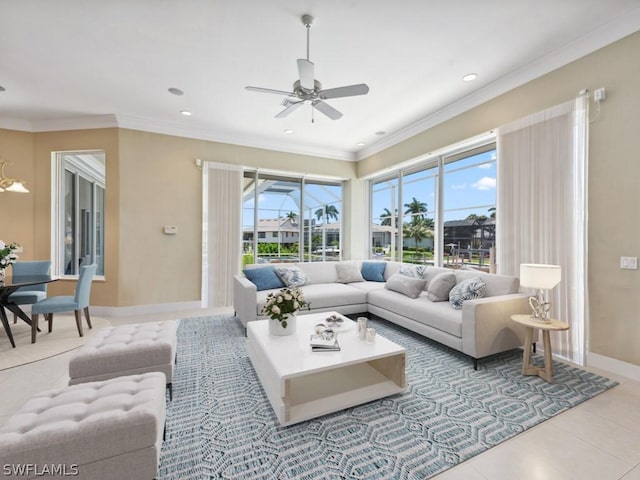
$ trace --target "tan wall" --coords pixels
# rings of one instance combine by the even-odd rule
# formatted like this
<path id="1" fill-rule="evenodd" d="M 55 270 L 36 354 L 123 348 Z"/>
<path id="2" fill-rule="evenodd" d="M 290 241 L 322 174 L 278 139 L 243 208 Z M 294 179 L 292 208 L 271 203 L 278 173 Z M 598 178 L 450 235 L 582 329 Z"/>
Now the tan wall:
<path id="1" fill-rule="evenodd" d="M 278 152 L 131 130 L 120 130 L 120 192 L 121 196 L 120 231 L 120 296 L 117 304 L 122 306 L 199 300 L 201 295 L 202 187 L 202 174 L 195 164 L 196 159 L 272 169 L 352 178 L 356 174 L 354 163 Z M 174 225 L 178 227 L 178 235 L 163 235 L 163 225 Z"/>
<path id="2" fill-rule="evenodd" d="M 92 305 L 111 306 L 117 305 L 119 285 L 117 281 L 119 268 L 119 202 L 118 167 L 119 161 L 118 128 L 36 133 L 34 137 L 35 188 L 32 192 L 35 206 L 33 220 L 35 235 L 35 257 L 39 259 L 51 259 L 51 153 L 58 151 L 104 150 L 106 158 L 105 225 L 105 281 L 98 280 L 92 285 L 91 300 Z M 49 295 L 71 295 L 75 290 L 76 282 L 72 280 L 59 280 L 48 287 Z"/>
<path id="3" fill-rule="evenodd" d="M 18 254 L 22 260 L 30 260 L 35 259 L 35 243 L 33 218 L 34 212 L 34 195 L 8 192 L 1 192 L 0 197 L 0 239 L 8 243 L 17 241 L 23 248 L 23 253 Z M 33 133 L 27 133 L 0 129 L 0 159 L 12 164 L 7 164 L 5 172 L 8 177 L 25 181 L 28 189 L 33 192 L 34 188 Z"/>
<path id="4" fill-rule="evenodd" d="M 589 149 L 589 255 L 590 351 L 640 366 L 640 270 L 619 270 L 619 256 L 640 256 L 640 222 L 637 217 L 640 168 L 638 149 L 640 94 L 638 83 L 640 76 L 640 32 L 624 39 L 499 97 L 358 163 L 358 175 L 362 176 L 476 135 L 527 115 L 571 99 L 582 89 L 606 88 L 607 98 L 601 105 L 601 115 L 596 119 L 595 106 L 591 103 L 591 117 Z"/>

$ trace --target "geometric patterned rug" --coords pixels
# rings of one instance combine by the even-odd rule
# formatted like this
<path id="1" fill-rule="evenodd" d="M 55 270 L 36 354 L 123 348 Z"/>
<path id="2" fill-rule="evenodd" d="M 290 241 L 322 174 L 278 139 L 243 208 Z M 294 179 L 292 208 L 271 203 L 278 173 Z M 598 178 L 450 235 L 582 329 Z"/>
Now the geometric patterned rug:
<path id="1" fill-rule="evenodd" d="M 554 376 L 551 384 L 538 377 L 521 375 L 522 350 L 515 350 L 482 361 L 476 372 L 469 357 L 383 320 L 370 320 L 380 334 L 407 349 L 407 388 L 406 392 L 287 427 L 280 426 L 262 389 L 246 353 L 244 328 L 231 316 L 215 316 L 181 320 L 178 332 L 178 362 L 173 380 L 173 400 L 167 404 L 167 432 L 160 459 L 159 480 L 220 479 L 257 480 L 294 479 L 298 480 L 361 479 L 415 480 L 428 478 L 456 465 L 616 385 L 614 381 L 559 362 L 554 362 Z M 542 363 L 540 356 L 534 356 L 535 362 Z"/>

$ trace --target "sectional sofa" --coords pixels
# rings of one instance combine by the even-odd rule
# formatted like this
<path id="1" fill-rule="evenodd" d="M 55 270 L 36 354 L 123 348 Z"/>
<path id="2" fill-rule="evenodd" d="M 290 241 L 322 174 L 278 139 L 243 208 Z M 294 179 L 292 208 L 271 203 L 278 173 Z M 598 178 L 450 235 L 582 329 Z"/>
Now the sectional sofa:
<path id="1" fill-rule="evenodd" d="M 347 315 L 351 314 L 370 313 L 413 331 L 472 357 L 476 368 L 478 359 L 524 345 L 524 329 L 509 319 L 512 314 L 529 312 L 528 296 L 519 292 L 518 277 L 490 274 L 472 270 L 456 270 L 408 265 L 397 262 L 319 262 L 269 265 L 258 264 L 246 266 L 245 274 L 234 276 L 234 309 L 239 320 L 246 327 L 248 322 L 266 317 L 261 314 L 267 295 L 284 287 L 277 286 L 270 280 L 274 269 L 296 270 L 301 278 L 292 280 L 306 282 L 300 287 L 313 312 L 334 311 Z M 434 297 L 433 288 L 441 286 L 443 278 L 462 287 L 470 283 L 483 285 L 481 297 L 458 301 L 454 308 L 454 302 Z M 372 266 L 377 272 L 359 278 L 354 272 L 370 272 Z M 247 276 L 264 278 L 252 281 Z M 266 268 L 270 270 L 257 271 Z"/>

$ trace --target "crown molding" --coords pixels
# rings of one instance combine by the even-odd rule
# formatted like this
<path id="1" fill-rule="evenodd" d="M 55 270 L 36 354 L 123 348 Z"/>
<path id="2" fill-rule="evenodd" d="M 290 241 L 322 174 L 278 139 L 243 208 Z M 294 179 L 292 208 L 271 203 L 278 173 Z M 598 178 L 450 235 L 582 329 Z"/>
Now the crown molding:
<path id="1" fill-rule="evenodd" d="M 304 146 L 272 141 L 264 139 L 248 139 L 246 135 L 215 132 L 205 128 L 186 128 L 182 125 L 166 122 L 152 121 L 148 119 L 118 115 L 117 120 L 117 127 L 124 128 L 195 139 L 235 145 L 252 148 L 264 149 L 302 155 L 335 159 L 345 161 L 356 161 L 355 153 L 346 151 L 310 146 Z"/>
<path id="2" fill-rule="evenodd" d="M 562 48 L 554 51 L 452 103 L 428 116 L 388 135 L 376 142 L 356 152 L 356 160 L 361 160 L 380 152 L 482 104 L 591 53 L 636 32 L 640 23 L 640 7 L 634 7 L 631 11 L 582 37 L 569 43 Z"/>

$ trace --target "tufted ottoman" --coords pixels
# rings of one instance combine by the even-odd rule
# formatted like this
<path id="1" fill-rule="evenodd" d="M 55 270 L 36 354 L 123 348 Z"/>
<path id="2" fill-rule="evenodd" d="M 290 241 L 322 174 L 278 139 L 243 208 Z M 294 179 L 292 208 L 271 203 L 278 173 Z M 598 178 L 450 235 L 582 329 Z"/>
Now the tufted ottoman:
<path id="1" fill-rule="evenodd" d="M 0 463 L 7 478 L 62 478 L 66 476 L 89 480 L 114 480 L 131 479 L 150 480 L 156 478 L 165 420 L 165 378 L 161 373 L 152 372 L 140 375 L 121 377 L 109 380 L 65 387 L 40 393 L 30 400 L 0 428 Z"/>
<path id="2" fill-rule="evenodd" d="M 70 361 L 69 366 L 70 385 L 99 380 L 104 380 L 120 376 L 138 374 L 152 371 L 163 372 L 166 377 L 166 384 L 169 389 L 170 398 L 172 398 L 172 378 L 175 365 L 177 336 L 178 320 L 144 323 L 105 328 L 96 332 L 91 340 L 77 351 Z"/>

